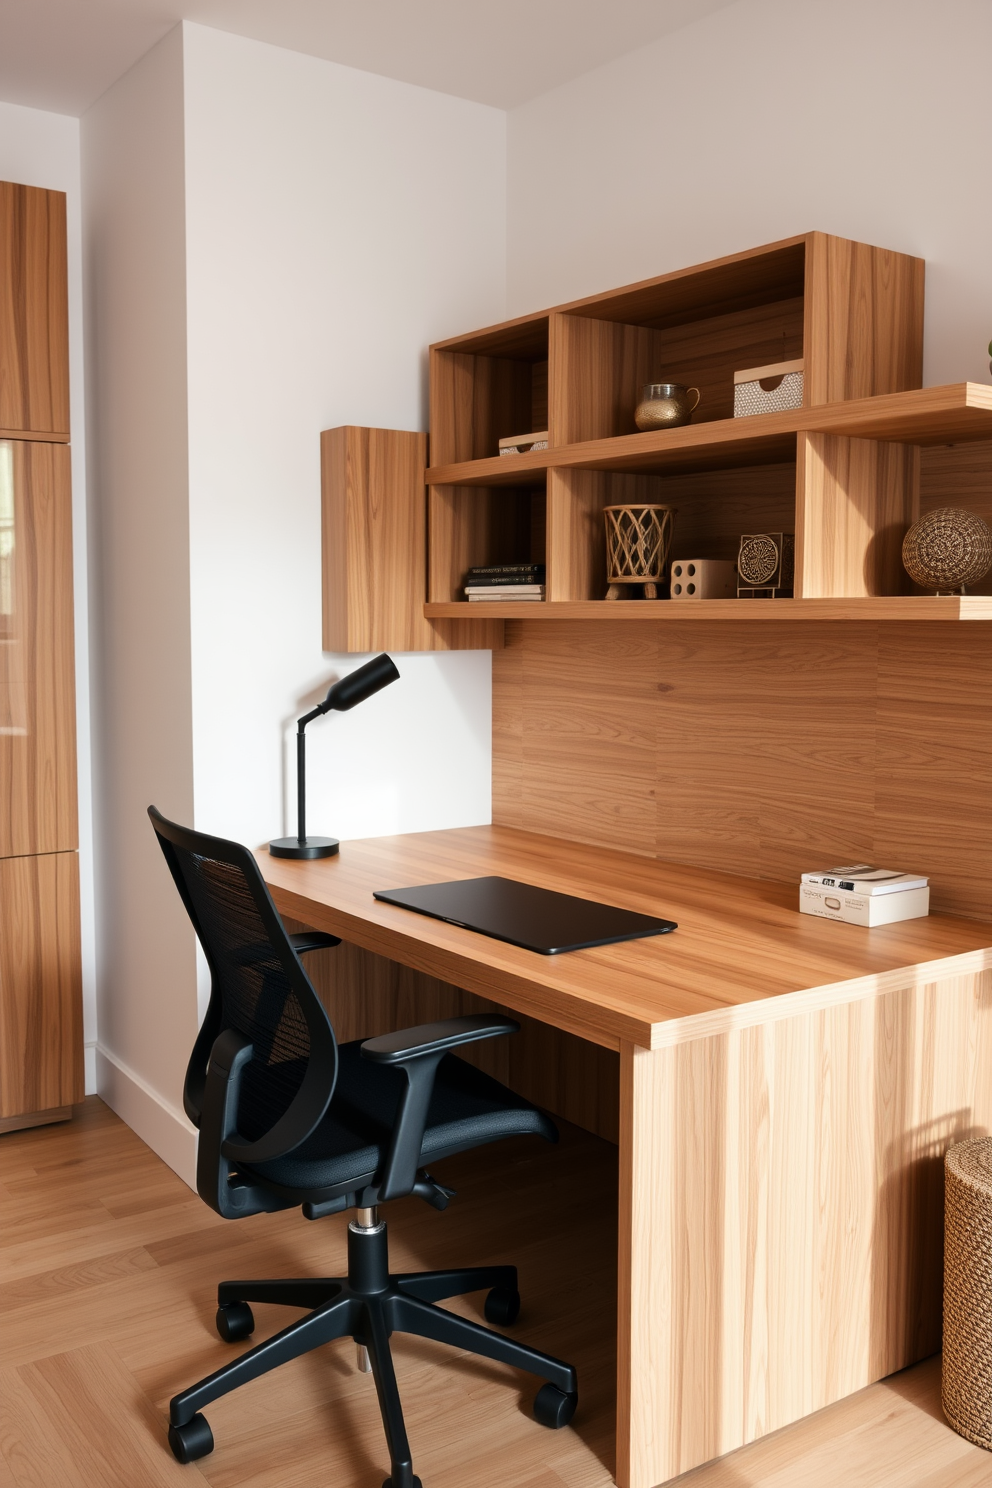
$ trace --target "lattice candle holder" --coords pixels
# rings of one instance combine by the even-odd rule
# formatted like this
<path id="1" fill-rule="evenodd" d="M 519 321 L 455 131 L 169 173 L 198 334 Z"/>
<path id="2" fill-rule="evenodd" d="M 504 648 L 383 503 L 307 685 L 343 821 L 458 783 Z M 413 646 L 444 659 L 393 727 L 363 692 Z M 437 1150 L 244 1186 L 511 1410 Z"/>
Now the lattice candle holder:
<path id="1" fill-rule="evenodd" d="M 610 505 L 604 508 L 608 588 L 606 598 L 613 601 L 620 598 L 623 586 L 642 585 L 645 599 L 658 598 L 658 584 L 664 580 L 671 547 L 676 509 L 668 506 L 653 504 Z"/>

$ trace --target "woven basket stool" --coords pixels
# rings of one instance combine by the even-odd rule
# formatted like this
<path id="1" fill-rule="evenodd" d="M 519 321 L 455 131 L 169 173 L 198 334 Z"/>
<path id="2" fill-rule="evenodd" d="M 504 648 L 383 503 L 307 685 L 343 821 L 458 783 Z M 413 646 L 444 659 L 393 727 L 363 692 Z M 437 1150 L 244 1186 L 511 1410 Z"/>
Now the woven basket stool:
<path id="1" fill-rule="evenodd" d="M 983 1138 L 958 1144 L 947 1151 L 945 1159 L 945 1232 L 942 1403 L 948 1422 L 963 1438 L 992 1451 L 992 1138 Z"/>

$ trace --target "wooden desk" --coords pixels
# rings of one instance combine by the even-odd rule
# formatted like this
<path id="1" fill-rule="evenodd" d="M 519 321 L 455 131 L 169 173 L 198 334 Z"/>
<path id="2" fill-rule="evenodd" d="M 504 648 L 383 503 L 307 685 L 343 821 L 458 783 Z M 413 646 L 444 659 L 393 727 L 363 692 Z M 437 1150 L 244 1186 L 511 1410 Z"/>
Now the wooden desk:
<path id="1" fill-rule="evenodd" d="M 619 1054 L 619 1143 L 620 1149 L 617 1479 L 622 1488 L 648 1488 L 821 1407 L 940 1348 L 943 1154 L 948 1144 L 992 1127 L 992 929 L 984 923 L 936 916 L 870 931 L 798 915 L 796 887 L 729 877 L 496 826 L 344 843 L 338 859 L 307 863 L 258 857 L 280 912 L 403 965 Z M 681 928 L 669 936 L 547 958 L 373 900 L 371 891 L 492 872 L 674 918 Z"/>

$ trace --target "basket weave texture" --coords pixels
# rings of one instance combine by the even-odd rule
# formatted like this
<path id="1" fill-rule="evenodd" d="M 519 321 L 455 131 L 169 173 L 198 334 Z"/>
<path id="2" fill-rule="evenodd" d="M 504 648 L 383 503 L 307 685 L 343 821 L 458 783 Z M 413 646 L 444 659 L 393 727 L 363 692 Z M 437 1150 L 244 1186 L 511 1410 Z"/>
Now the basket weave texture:
<path id="1" fill-rule="evenodd" d="M 671 544 L 676 508 L 656 504 L 630 504 L 605 507 L 607 574 L 609 584 L 638 583 L 663 580 L 666 571 Z"/>
<path id="2" fill-rule="evenodd" d="M 981 1138 L 951 1147 L 945 1156 L 945 1231 L 942 1405 L 949 1423 L 963 1438 L 992 1451 L 992 1138 Z"/>

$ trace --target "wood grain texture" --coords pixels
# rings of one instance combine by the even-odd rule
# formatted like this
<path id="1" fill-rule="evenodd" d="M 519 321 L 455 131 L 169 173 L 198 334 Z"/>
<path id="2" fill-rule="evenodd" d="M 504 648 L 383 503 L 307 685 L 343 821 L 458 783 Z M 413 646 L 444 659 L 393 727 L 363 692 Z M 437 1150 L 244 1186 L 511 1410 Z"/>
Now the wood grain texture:
<path id="1" fill-rule="evenodd" d="M 712 625 L 695 614 L 675 618 L 669 602 L 665 625 L 637 618 L 638 605 L 603 606 L 635 612 L 626 625 L 559 621 L 510 621 L 505 651 L 493 659 L 493 821 L 570 839 L 653 854 L 663 860 L 795 884 L 809 867 L 855 859 L 900 865 L 930 875 L 933 910 L 992 920 L 992 798 L 983 785 L 992 771 L 992 659 L 983 627 L 916 624 L 908 628 L 846 623 L 797 629 L 789 618 Z"/>
<path id="2" fill-rule="evenodd" d="M 215 1335 L 213 1319 L 218 1281 L 232 1276 L 339 1275 L 346 1267 L 347 1215 L 308 1224 L 297 1209 L 225 1224 L 93 1096 L 70 1126 L 7 1136 L 0 1143 L 4 1217 L 0 1247 L 0 1478 L 5 1488 L 153 1488 L 184 1484 L 232 1488 L 379 1484 L 389 1465 L 372 1379 L 354 1369 L 354 1345 L 347 1339 L 285 1365 L 207 1408 L 217 1447 L 208 1457 L 184 1467 L 174 1461 L 166 1443 L 168 1400 L 175 1392 L 232 1359 L 232 1350 Z M 523 1311 L 515 1332 L 526 1342 L 574 1362 L 582 1382 L 582 1408 L 573 1427 L 553 1433 L 535 1424 L 529 1408 L 536 1387 L 529 1377 L 442 1346 L 395 1334 L 391 1344 L 416 1470 L 430 1488 L 492 1488 L 494 1475 L 517 1488 L 610 1488 L 613 1466 L 616 1148 L 566 1126 L 557 1147 L 532 1138 L 514 1139 L 440 1163 L 436 1171 L 458 1194 L 443 1217 L 417 1200 L 398 1201 L 386 1210 L 393 1270 L 514 1262 L 519 1266 Z M 297 1314 L 259 1304 L 255 1341 L 269 1337 Z M 482 1295 L 444 1304 L 481 1323 Z"/>
<path id="3" fill-rule="evenodd" d="M 618 1481 L 625 1488 L 647 1488 L 787 1425 L 936 1350 L 940 1342 L 942 1267 L 942 1156 L 949 1144 L 987 1131 L 992 1121 L 992 973 L 891 990 L 878 997 L 656 1052 L 626 1047 L 621 1052 L 620 1236 L 618 1343 Z"/>
<path id="4" fill-rule="evenodd" d="M 326 431 L 321 434 L 322 512 L 323 649 L 334 652 L 412 651 L 433 649 L 435 631 L 422 612 L 426 596 L 427 536 L 426 490 L 424 480 L 427 449 L 426 434 L 348 426 Z"/>
<path id="5" fill-rule="evenodd" d="M 67 293 L 66 194 L 0 181 L 0 429 L 16 435 L 23 432 L 67 440 L 69 432 L 68 326 Z"/>
<path id="6" fill-rule="evenodd" d="M 25 1113 L 19 1115 L 0 1118 L 0 1134 L 23 1130 L 30 1127 L 47 1125 L 71 1120 L 73 1108 L 70 1104 L 42 1111 Z"/>
<path id="7" fill-rule="evenodd" d="M 548 427 L 548 371 L 547 322 L 545 318 L 543 346 L 536 360 L 506 356 L 430 350 L 431 449 L 433 462 L 440 464 L 498 456 L 499 439 Z"/>
<path id="8" fill-rule="evenodd" d="M 78 846 L 77 821 L 70 453 L 65 445 L 13 442 L 0 446 L 0 460 L 12 475 L 14 501 L 12 614 L 0 617 L 0 858 L 15 854 L 62 852 Z"/>
<path id="9" fill-rule="evenodd" d="M 461 1055 L 524 1096 L 571 1123 L 614 1143 L 618 1140 L 619 1054 L 530 1018 L 522 1018 L 518 1035 L 467 1047 Z M 506 1010 L 499 1005 L 344 941 L 338 949 L 310 954 L 306 967 L 332 1020 L 339 1041 L 373 1037 L 400 1028 L 464 1014 Z M 303 928 L 292 921 L 289 928 Z"/>
<path id="10" fill-rule="evenodd" d="M 635 433 L 634 413 L 646 382 L 669 381 L 699 388 L 700 396 L 692 427 L 733 417 L 733 373 L 740 368 L 802 356 L 803 302 L 801 296 L 662 330 L 570 315 L 560 316 L 560 348 L 552 394 L 556 439 L 562 445 Z"/>
<path id="11" fill-rule="evenodd" d="M 960 596 L 927 596 L 911 595 L 837 599 L 707 600 L 693 602 L 692 618 L 699 621 L 737 624 L 742 621 L 767 620 L 775 622 L 911 622 L 932 623 L 985 622 L 992 619 L 990 596 L 980 594 Z M 554 623 L 562 621 L 641 623 L 648 621 L 679 625 L 685 622 L 686 610 L 665 600 L 653 601 L 644 600 L 620 601 L 587 600 L 547 602 L 541 605 L 501 603 L 498 610 L 495 605 L 473 604 L 472 617 L 476 623 L 484 618 Z M 425 605 L 425 613 L 435 621 L 458 620 L 466 613 L 463 605 L 437 602 Z"/>
<path id="12" fill-rule="evenodd" d="M 4 1223 L 0 1251 L 0 1478 L 8 1488 L 127 1488 L 208 1481 L 221 1488 L 285 1488 L 288 1462 L 299 1482 L 366 1483 L 386 1461 L 370 1381 L 353 1370 L 345 1344 L 292 1363 L 209 1409 L 218 1444 L 213 1455 L 185 1468 L 174 1462 L 165 1445 L 166 1403 L 171 1393 L 231 1356 L 212 1332 L 212 1300 L 218 1278 L 237 1275 L 319 1274 L 336 1268 L 344 1253 L 345 1217 L 306 1225 L 295 1211 L 224 1224 L 96 1097 L 89 1097 L 71 1125 L 7 1137 L 2 1142 Z M 583 1402 L 572 1428 L 550 1433 L 535 1426 L 512 1374 L 433 1346 L 396 1338 L 397 1370 L 418 1471 L 433 1488 L 492 1488 L 494 1467 L 515 1488 L 608 1488 L 613 1481 L 616 1153 L 605 1144 L 565 1129 L 561 1146 L 500 1144 L 449 1161 L 443 1175 L 460 1193 L 442 1219 L 412 1199 L 389 1207 L 390 1238 L 396 1264 L 416 1267 L 507 1259 L 520 1264 L 525 1308 L 520 1327 L 526 1340 L 576 1361 Z M 989 1455 L 953 1433 L 940 1410 L 940 1359 L 936 1358 L 862 1391 L 694 1472 L 685 1488 L 836 1488 L 837 1483 L 870 1484 L 872 1488 L 989 1488 Z M 282 1310 L 258 1307 L 258 1338 L 269 1336 L 283 1321 Z M 453 1306 L 478 1319 L 477 1298 Z"/>
<path id="13" fill-rule="evenodd" d="M 72 1104 L 83 1099 L 83 1070 L 78 857 L 72 852 L 0 859 L 0 1117 L 20 1116 Z"/>
<path id="14" fill-rule="evenodd" d="M 796 883 L 783 885 L 653 861 L 645 855 L 584 846 L 496 825 L 346 842 L 337 858 L 315 863 L 273 859 L 262 849 L 257 858 L 280 912 L 424 974 L 614 1050 L 623 1040 L 650 1048 L 698 1037 L 700 1025 L 709 1033 L 792 1015 L 797 1011 L 879 993 L 891 984 L 980 970 L 992 962 L 988 925 L 936 915 L 870 931 L 798 914 Z M 577 895 L 676 919 L 680 930 L 672 934 L 548 958 L 373 899 L 374 890 L 496 873 Z M 607 720 L 589 710 L 579 745 L 595 752 Z M 627 747 L 640 761 L 646 748 L 635 735 Z"/>
<path id="15" fill-rule="evenodd" d="M 992 388 L 984 384 L 962 383 L 734 419 L 695 423 L 676 429 L 593 439 L 579 445 L 562 444 L 507 460 L 489 459 L 428 468 L 428 484 L 515 484 L 549 468 L 586 468 L 654 471 L 660 474 L 774 462 L 793 456 L 796 432 L 804 431 L 928 446 L 987 441 L 992 437 Z"/>
<path id="16" fill-rule="evenodd" d="M 918 389 L 922 381 L 924 285 L 924 260 L 816 232 L 807 236 L 805 267 L 805 403 L 811 406 Z"/>
<path id="17" fill-rule="evenodd" d="M 806 598 L 898 595 L 908 584 L 901 560 L 902 542 L 918 508 L 919 453 L 913 446 L 814 433 L 799 433 L 797 442 L 796 543 L 797 597 Z"/>
<path id="18" fill-rule="evenodd" d="M 603 508 L 609 504 L 665 502 L 664 484 L 658 477 L 589 470 L 551 470 L 548 474 L 547 498 L 548 502 L 547 597 L 549 601 L 603 600 L 606 588 L 606 564 Z"/>

